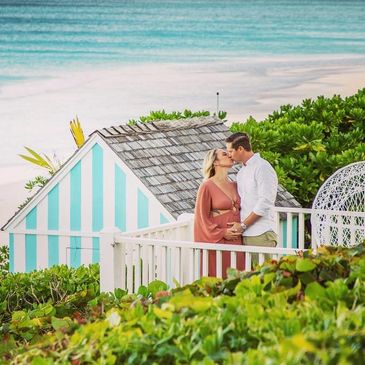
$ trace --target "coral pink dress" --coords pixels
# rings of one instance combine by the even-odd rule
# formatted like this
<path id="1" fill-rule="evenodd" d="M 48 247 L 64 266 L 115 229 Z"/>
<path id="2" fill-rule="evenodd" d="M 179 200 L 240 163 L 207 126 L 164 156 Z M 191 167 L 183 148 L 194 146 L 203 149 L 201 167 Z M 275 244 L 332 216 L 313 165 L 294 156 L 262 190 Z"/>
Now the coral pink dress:
<path id="1" fill-rule="evenodd" d="M 236 182 L 231 182 L 230 186 L 229 195 L 217 186 L 213 181 L 209 179 L 202 183 L 198 191 L 195 208 L 194 233 L 194 241 L 201 242 L 225 244 L 242 244 L 242 238 L 227 241 L 224 237 L 229 222 L 240 222 L 240 198 L 237 191 L 237 186 Z M 209 264 L 208 271 L 208 276 L 216 276 L 216 251 L 209 250 L 208 259 Z M 222 270 L 223 278 L 226 278 L 226 271 L 230 266 L 230 251 L 222 252 Z M 238 253 L 236 257 L 237 269 L 244 270 L 244 253 Z M 216 214 L 214 214 L 214 210 L 225 211 Z"/>

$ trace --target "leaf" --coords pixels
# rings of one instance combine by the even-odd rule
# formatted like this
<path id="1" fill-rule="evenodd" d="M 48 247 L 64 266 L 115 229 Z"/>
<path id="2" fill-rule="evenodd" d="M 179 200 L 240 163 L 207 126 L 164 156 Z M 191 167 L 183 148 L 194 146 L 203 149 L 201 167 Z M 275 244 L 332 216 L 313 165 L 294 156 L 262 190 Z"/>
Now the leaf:
<path id="1" fill-rule="evenodd" d="M 301 283 L 298 279 L 298 282 L 296 286 L 292 288 L 291 288 L 284 292 L 289 296 L 287 297 L 293 296 L 298 294 L 301 289 Z"/>
<path id="2" fill-rule="evenodd" d="M 153 281 L 149 284 L 147 289 L 151 294 L 154 298 L 156 294 L 156 293 L 160 291 L 165 291 L 168 289 L 168 285 L 165 283 L 159 280 L 154 280 L 156 281 Z"/>
<path id="3" fill-rule="evenodd" d="M 45 168 L 52 174 L 53 174 L 59 169 L 59 165 L 57 168 L 55 165 L 48 156 L 43 157 L 39 154 L 30 148 L 25 146 L 24 148 L 31 154 L 31 156 L 27 156 L 22 154 L 18 155 L 25 160 L 31 163 L 41 167 Z"/>
<path id="4" fill-rule="evenodd" d="M 324 297 L 325 297 L 325 294 L 326 290 L 317 282 L 312 282 L 308 284 L 305 290 L 305 296 L 311 299 L 312 300 L 319 300 Z"/>
<path id="5" fill-rule="evenodd" d="M 31 364 L 32 365 L 51 365 L 53 364 L 53 360 L 52 359 L 48 359 L 40 356 L 36 356 L 32 359 Z"/>
<path id="6" fill-rule="evenodd" d="M 142 297 L 147 297 L 149 293 L 148 289 L 146 288 L 148 287 L 146 287 L 142 285 L 142 286 L 139 287 L 138 290 L 137 294 L 144 296 Z"/>
<path id="7" fill-rule="evenodd" d="M 268 273 L 264 275 L 264 279 L 263 286 L 265 287 L 275 279 L 276 275 L 276 273 Z"/>
<path id="8" fill-rule="evenodd" d="M 296 262 L 296 270 L 300 272 L 306 272 L 311 271 L 316 268 L 317 265 L 314 263 L 309 259 L 303 258 L 305 259 L 298 259 Z"/>
<path id="9" fill-rule="evenodd" d="M 85 141 L 84 133 L 78 118 L 76 115 L 76 118 L 71 121 L 70 122 L 70 130 L 76 144 L 78 148 L 82 147 L 84 145 Z"/>
<path id="10" fill-rule="evenodd" d="M 183 308 L 190 308 L 196 312 L 202 312 L 207 310 L 214 304 L 213 297 L 197 297 L 193 296 L 193 295 L 189 289 L 186 289 L 182 292 L 177 293 L 173 296 L 169 302 L 174 305 L 176 310 L 179 310 Z"/>
<path id="11" fill-rule="evenodd" d="M 121 289 L 122 288 L 117 288 L 115 289 L 114 290 L 114 294 L 117 299 L 121 299 L 123 296 L 127 295 L 127 292 L 126 291 Z"/>
<path id="12" fill-rule="evenodd" d="M 51 324 L 55 331 L 56 330 L 66 330 L 71 327 L 71 324 L 72 322 L 70 318 L 66 317 L 62 319 L 60 319 L 56 317 L 52 317 L 51 322 Z"/>
<path id="13" fill-rule="evenodd" d="M 170 319 L 172 317 L 172 313 L 171 312 L 167 310 L 163 310 L 157 307 L 154 307 L 153 310 L 154 313 L 158 318 L 163 319 Z"/>

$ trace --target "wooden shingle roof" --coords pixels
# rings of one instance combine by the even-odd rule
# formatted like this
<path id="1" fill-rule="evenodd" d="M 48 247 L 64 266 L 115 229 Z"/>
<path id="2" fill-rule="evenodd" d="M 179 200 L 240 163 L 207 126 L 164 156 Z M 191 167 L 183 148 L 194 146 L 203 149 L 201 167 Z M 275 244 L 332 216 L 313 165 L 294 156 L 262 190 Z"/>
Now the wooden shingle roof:
<path id="1" fill-rule="evenodd" d="M 175 218 L 184 213 L 193 213 L 197 191 L 202 179 L 202 162 L 207 151 L 216 148 L 225 148 L 224 140 L 230 133 L 223 121 L 214 116 L 168 121 L 158 121 L 150 123 L 138 123 L 134 125 L 121 125 L 102 129 L 97 131 L 107 143 Z M 286 191 L 283 187 L 279 186 L 276 205 L 286 207 L 300 207 L 300 205 L 290 193 Z M 234 169 L 230 176 L 234 181 L 235 177 Z"/>

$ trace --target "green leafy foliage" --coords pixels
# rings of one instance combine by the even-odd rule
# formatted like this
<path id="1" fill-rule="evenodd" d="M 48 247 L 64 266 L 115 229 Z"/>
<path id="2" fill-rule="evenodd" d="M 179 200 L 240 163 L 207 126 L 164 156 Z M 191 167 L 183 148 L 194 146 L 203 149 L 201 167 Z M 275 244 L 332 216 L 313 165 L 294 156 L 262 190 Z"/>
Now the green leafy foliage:
<path id="1" fill-rule="evenodd" d="M 176 111 L 169 113 L 164 110 L 151 111 L 149 115 L 140 117 L 139 120 L 131 119 L 129 120 L 128 124 L 133 125 L 138 122 L 145 123 L 151 122 L 159 120 L 176 120 L 197 117 L 209 116 L 211 112 L 207 111 L 201 111 L 193 112 L 190 110 L 186 109 L 182 112 Z M 224 118 L 226 114 L 220 114 L 220 116 L 224 115 Z M 225 112 L 220 112 L 223 113 Z"/>
<path id="2" fill-rule="evenodd" d="M 52 328 L 51 316 L 62 317 L 73 315 L 77 312 L 85 313 L 85 305 L 99 294 L 99 265 L 93 265 L 76 269 L 71 269 L 64 265 L 60 265 L 46 270 L 36 271 L 29 273 L 16 273 L 2 272 L 0 279 L 0 336 L 14 335 L 16 339 L 30 340 L 35 336 Z"/>
<path id="3" fill-rule="evenodd" d="M 9 269 L 9 250 L 8 246 L 2 245 L 0 243 L 0 276 L 2 272 L 2 274 L 4 274 L 8 273 Z"/>
<path id="4" fill-rule="evenodd" d="M 305 99 L 300 106 L 284 105 L 258 124 L 252 116 L 244 123 L 232 123 L 231 132 L 243 131 L 249 134 L 251 138 L 253 149 L 260 152 L 274 167 L 278 175 L 280 183 L 297 198 L 303 206 L 310 206 L 321 184 L 339 168 L 351 163 L 365 159 L 365 87 L 352 96 L 344 98 L 336 95 L 331 98 L 321 96 L 314 100 Z"/>
<path id="5" fill-rule="evenodd" d="M 362 364 L 365 352 L 365 244 L 353 249 L 333 248 L 321 248 L 316 254 L 309 252 L 295 256 L 284 256 L 278 261 L 268 261 L 254 272 L 246 273 L 230 270 L 228 279 L 224 281 L 214 278 L 203 278 L 189 285 L 166 292 L 166 284 L 157 281 L 142 289 L 140 294 L 131 295 L 119 289 L 113 294 L 99 294 L 82 305 L 78 302 L 73 309 L 59 314 L 57 305 L 51 301 L 29 307 L 27 303 L 13 311 L 8 331 L 3 338 L 3 356 L 10 364 L 125 364 L 329 364 Z M 93 276 L 92 269 L 83 268 L 82 272 L 92 274 L 86 282 Z M 81 297 L 86 288 L 80 287 L 77 295 Z M 16 338 L 13 333 L 23 334 Z"/>
<path id="6" fill-rule="evenodd" d="M 48 181 L 50 179 L 43 176 L 36 176 L 34 179 L 30 180 L 25 184 L 25 188 L 31 192 L 32 192 L 34 188 L 36 188 L 43 187 Z"/>

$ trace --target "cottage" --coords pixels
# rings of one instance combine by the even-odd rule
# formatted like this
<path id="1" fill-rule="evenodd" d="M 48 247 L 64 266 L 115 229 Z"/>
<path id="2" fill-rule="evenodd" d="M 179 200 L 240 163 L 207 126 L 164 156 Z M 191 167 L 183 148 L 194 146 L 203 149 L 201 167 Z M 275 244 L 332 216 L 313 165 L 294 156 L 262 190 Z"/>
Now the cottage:
<path id="1" fill-rule="evenodd" d="M 104 229 L 116 228 L 124 232 L 175 221 L 183 213 L 193 213 L 197 189 L 202 179 L 201 168 L 203 157 L 208 149 L 224 147 L 223 141 L 230 132 L 221 119 L 211 116 L 205 117 L 131 125 L 121 125 L 98 130 L 91 134 L 84 146 L 77 151 L 23 209 L 13 216 L 2 229 L 9 232 L 10 270 L 14 272 L 27 272 L 60 264 L 67 264 L 73 267 L 99 261 L 100 251 L 99 232 Z M 276 205 L 287 207 L 300 207 L 299 203 L 283 188 L 279 187 Z M 296 241 L 296 223 L 293 228 L 293 240 Z M 285 234 L 285 222 L 281 222 L 282 228 Z M 230 176 L 234 178 L 234 171 Z"/>

